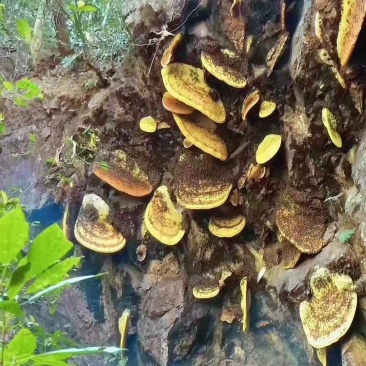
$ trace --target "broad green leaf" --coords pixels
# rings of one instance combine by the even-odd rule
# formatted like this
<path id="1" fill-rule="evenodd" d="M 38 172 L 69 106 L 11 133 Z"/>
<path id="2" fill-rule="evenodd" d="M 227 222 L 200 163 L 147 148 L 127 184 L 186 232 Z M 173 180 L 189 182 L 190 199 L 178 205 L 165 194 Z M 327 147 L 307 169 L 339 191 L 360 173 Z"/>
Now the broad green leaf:
<path id="1" fill-rule="evenodd" d="M 14 337 L 10 342 L 5 348 L 5 359 L 11 360 L 19 358 L 24 358 L 22 356 L 33 355 L 36 349 L 37 345 L 37 339 L 35 335 L 28 329 L 22 328 Z"/>
<path id="2" fill-rule="evenodd" d="M 50 268 L 46 270 L 36 277 L 34 281 L 27 290 L 28 294 L 33 294 L 45 289 L 46 288 L 64 280 L 64 279 L 68 277 L 68 274 L 72 269 L 76 267 L 81 263 L 82 257 L 70 257 L 56 264 Z"/>
<path id="3" fill-rule="evenodd" d="M 32 358 L 32 360 L 33 364 L 43 366 L 67 366 L 74 365 L 76 364 L 71 364 L 65 361 L 54 359 L 51 355 L 50 357 L 46 357 L 41 355 L 38 355 Z"/>
<path id="4" fill-rule="evenodd" d="M 1 200 L 2 198 L 2 202 L 5 206 L 8 202 L 8 197 L 5 191 L 1 190 L 0 192 Z"/>
<path id="5" fill-rule="evenodd" d="M 2 310 L 9 313 L 14 315 L 19 318 L 23 317 L 24 313 L 22 308 L 17 302 L 13 301 L 0 301 L 0 310 Z"/>
<path id="6" fill-rule="evenodd" d="M 15 208 L 0 218 L 0 264 L 10 264 L 13 260 L 26 245 L 28 241 L 29 237 L 29 225 L 26 220 L 24 213 L 21 208 Z"/>
<path id="7" fill-rule="evenodd" d="M 20 37 L 28 44 L 30 44 L 32 40 L 32 29 L 27 20 L 23 19 L 21 19 L 17 21 L 17 30 Z"/>
<path id="8" fill-rule="evenodd" d="M 8 292 L 9 299 L 12 300 L 18 295 L 24 286 L 24 285 L 27 281 L 27 274 L 29 271 L 31 267 L 30 263 L 28 263 L 24 260 L 27 258 L 23 258 L 20 262 L 17 269 L 13 272 L 10 282 Z"/>
<path id="9" fill-rule="evenodd" d="M 14 89 L 14 87 L 13 83 L 12 83 L 8 81 L 4 81 L 3 83 L 3 87 L 8 91 L 13 91 Z"/>
<path id="10" fill-rule="evenodd" d="M 99 277 L 106 274 L 107 273 L 101 273 L 101 274 L 76 277 L 62 281 L 55 285 L 51 286 L 46 289 L 39 292 L 33 296 L 28 299 L 29 304 L 30 303 L 39 298 L 45 295 L 62 287 L 76 283 L 86 280 Z"/>
<path id="11" fill-rule="evenodd" d="M 0 122 L 0 136 L 3 135 L 7 134 L 6 133 L 6 124 L 4 122 Z"/>
<path id="12" fill-rule="evenodd" d="M 32 246 L 27 256 L 28 262 L 31 263 L 31 269 L 27 275 L 27 279 L 31 279 L 45 270 L 66 256 L 73 248 L 73 244 L 65 238 L 62 230 L 57 223 L 47 228 L 36 237 Z"/>
<path id="13" fill-rule="evenodd" d="M 94 6 L 90 5 L 84 5 L 80 7 L 78 7 L 78 10 L 81 12 L 96 12 L 97 10 L 98 9 Z"/>
<path id="14" fill-rule="evenodd" d="M 59 350 L 45 353 L 42 355 L 46 357 L 53 355 L 62 355 L 66 356 L 71 357 L 86 355 L 100 354 L 104 353 L 111 354 L 117 354 L 121 352 L 121 348 L 115 347 L 86 347 L 82 348 L 72 348 Z"/>

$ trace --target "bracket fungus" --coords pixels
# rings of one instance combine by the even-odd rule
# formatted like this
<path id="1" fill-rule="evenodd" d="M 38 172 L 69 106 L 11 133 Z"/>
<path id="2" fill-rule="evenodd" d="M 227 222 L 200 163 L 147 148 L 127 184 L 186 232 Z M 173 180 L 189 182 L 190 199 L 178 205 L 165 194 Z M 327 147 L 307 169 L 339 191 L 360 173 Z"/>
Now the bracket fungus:
<path id="1" fill-rule="evenodd" d="M 93 172 L 97 177 L 117 190 L 136 197 L 142 197 L 152 193 L 153 188 L 149 180 L 149 176 L 141 168 L 136 161 L 123 150 L 115 150 L 110 155 L 107 169 L 99 163 L 94 164 Z"/>
<path id="2" fill-rule="evenodd" d="M 324 244 L 322 238 L 326 228 L 326 217 L 325 212 L 320 201 L 307 199 L 306 194 L 289 187 L 287 187 L 280 197 L 279 204 L 276 213 L 276 224 L 281 234 L 297 248 L 303 253 L 312 254 L 320 252 Z"/>
<path id="3" fill-rule="evenodd" d="M 85 247 L 96 252 L 105 253 L 114 253 L 122 249 L 125 245 L 126 241 L 122 234 L 117 231 L 108 221 L 109 214 L 110 210 L 108 204 L 100 197 L 95 194 L 86 194 L 83 199 L 82 205 L 77 218 L 74 229 L 74 235 L 78 242 Z"/>
<path id="4" fill-rule="evenodd" d="M 322 112 L 322 121 L 327 130 L 329 137 L 336 147 L 341 148 L 342 146 L 342 139 L 336 129 L 337 127 L 337 122 L 334 116 L 330 111 L 329 109 L 323 107 Z"/>
<path id="5" fill-rule="evenodd" d="M 182 40 L 183 38 L 183 33 L 179 33 L 174 36 L 174 37 L 167 48 L 165 50 L 162 57 L 161 61 L 161 65 L 162 67 L 166 67 L 172 60 L 174 55 L 174 52 Z"/>
<path id="6" fill-rule="evenodd" d="M 241 307 L 243 315 L 242 316 L 242 329 L 244 333 L 247 333 L 249 329 L 249 312 L 251 301 L 251 296 L 250 291 L 248 287 L 248 283 L 247 278 L 243 278 L 240 282 L 241 298 Z"/>
<path id="7" fill-rule="evenodd" d="M 338 56 L 340 60 L 341 66 L 346 65 L 350 58 L 354 48 L 363 24 L 366 13 L 366 4 L 364 0 L 342 0 L 342 6 L 341 19 L 339 25 L 337 40 L 337 50 Z"/>
<path id="8" fill-rule="evenodd" d="M 180 101 L 172 96 L 169 92 L 165 92 L 162 99 L 162 103 L 164 108 L 169 111 L 174 113 L 181 114 L 190 114 L 194 112 L 194 108 L 191 107 Z"/>
<path id="9" fill-rule="evenodd" d="M 222 165 L 215 159 L 209 155 L 202 154 L 198 155 L 186 152 L 180 156 L 175 172 L 175 185 L 174 190 L 178 203 L 182 206 L 188 209 L 211 209 L 220 206 L 226 202 L 232 189 L 232 184 L 229 180 L 229 175 L 226 169 L 228 167 Z"/>
<path id="10" fill-rule="evenodd" d="M 224 140 L 212 130 L 204 128 L 193 122 L 190 117 L 180 116 L 173 113 L 174 120 L 176 121 L 178 127 L 183 135 L 194 145 L 198 148 L 207 153 L 221 160 L 226 160 L 228 156 L 228 152 L 226 144 Z"/>
<path id="11" fill-rule="evenodd" d="M 352 280 L 349 276 L 330 272 L 327 268 L 322 267 L 315 270 L 310 279 L 310 285 L 313 295 L 312 301 L 304 301 L 300 303 L 300 316 L 307 339 L 310 345 L 318 349 L 325 348 L 338 341 L 347 332 L 350 327 L 355 315 L 357 304 L 357 297 Z"/>
<path id="12" fill-rule="evenodd" d="M 241 215 L 231 217 L 227 217 L 211 216 L 208 227 L 210 232 L 214 235 L 218 237 L 224 238 L 229 238 L 238 235 L 244 228 L 246 224 L 246 218 Z"/>
<path id="13" fill-rule="evenodd" d="M 174 63 L 168 65 L 161 70 L 164 85 L 168 92 L 175 98 L 199 111 L 217 123 L 221 123 L 225 122 L 226 114 L 224 106 L 220 98 L 217 93 L 213 93 L 213 89 L 206 83 L 203 70 L 187 64 L 179 63 Z"/>
<path id="14" fill-rule="evenodd" d="M 249 112 L 258 102 L 260 98 L 259 92 L 258 90 L 254 90 L 256 91 L 251 92 L 245 99 L 243 103 L 242 110 L 242 120 L 245 121 Z"/>
<path id="15" fill-rule="evenodd" d="M 291 269 L 295 268 L 300 259 L 301 255 L 301 251 L 292 244 L 287 240 L 283 238 L 281 241 L 282 253 L 282 263 L 284 268 L 287 269 Z"/>
<path id="16" fill-rule="evenodd" d="M 265 118 L 269 116 L 274 112 L 276 108 L 276 104 L 274 102 L 270 101 L 263 101 L 260 106 L 259 115 L 260 118 Z"/>
<path id="17" fill-rule="evenodd" d="M 346 89 L 346 85 L 345 81 L 339 72 L 336 66 L 334 61 L 331 58 L 327 50 L 323 48 L 319 52 L 319 57 L 322 62 L 327 65 L 331 67 L 331 69 L 335 76 L 337 80 L 343 89 Z"/>
<path id="18" fill-rule="evenodd" d="M 285 31 L 281 33 L 280 37 L 273 47 L 270 49 L 266 57 L 266 62 L 268 67 L 267 76 L 268 77 L 270 76 L 275 66 L 282 55 L 283 55 L 285 48 L 286 43 L 289 38 L 289 33 Z"/>
<path id="19" fill-rule="evenodd" d="M 159 186 L 156 190 L 145 211 L 144 218 L 144 223 L 147 229 L 152 236 L 162 243 L 168 245 L 175 245 L 181 240 L 185 233 L 185 230 L 183 226 L 183 216 L 177 209 L 172 201 L 167 186 Z"/>
<path id="20" fill-rule="evenodd" d="M 157 128 L 157 124 L 156 120 L 152 117 L 150 116 L 149 116 L 142 118 L 140 121 L 139 126 L 141 130 L 147 133 L 152 133 L 156 132 Z"/>
<path id="21" fill-rule="evenodd" d="M 260 143 L 256 152 L 256 160 L 257 164 L 264 164 L 270 160 L 276 155 L 279 150 L 281 145 L 282 139 L 281 135 L 271 134 L 265 137 L 261 143 Z"/>
<path id="22" fill-rule="evenodd" d="M 206 52 L 202 51 L 201 56 L 201 60 L 203 68 L 205 69 L 212 75 L 226 84 L 235 88 L 244 88 L 247 84 L 247 80 L 235 67 L 231 65 L 233 59 L 240 59 L 234 54 L 229 51 L 221 50 L 213 54 L 209 54 Z"/>
<path id="23" fill-rule="evenodd" d="M 121 314 L 123 315 L 119 318 L 118 325 L 119 330 L 121 338 L 120 343 L 120 347 L 122 350 L 126 349 L 127 339 L 128 335 L 128 331 L 130 318 L 130 311 L 131 310 L 127 309 Z"/>

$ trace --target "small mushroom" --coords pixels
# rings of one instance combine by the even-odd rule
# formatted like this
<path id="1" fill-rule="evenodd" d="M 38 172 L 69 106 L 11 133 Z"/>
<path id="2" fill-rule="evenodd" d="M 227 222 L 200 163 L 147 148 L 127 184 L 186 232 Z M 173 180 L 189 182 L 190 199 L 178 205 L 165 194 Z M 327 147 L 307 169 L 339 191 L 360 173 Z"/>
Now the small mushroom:
<path id="1" fill-rule="evenodd" d="M 337 40 L 337 50 L 338 56 L 340 60 L 341 66 L 346 65 L 350 58 L 363 24 L 366 13 L 366 4 L 364 0 L 342 0 L 342 6 L 341 19 L 339 25 Z"/>
<path id="2" fill-rule="evenodd" d="M 265 118 L 269 116 L 274 112 L 276 108 L 276 104 L 274 102 L 270 101 L 263 101 L 260 106 L 259 115 L 260 118 Z"/>
<path id="3" fill-rule="evenodd" d="M 337 122 L 334 116 L 330 111 L 329 109 L 323 107 L 322 112 L 322 121 L 327 130 L 329 137 L 336 147 L 341 148 L 342 146 L 342 139 L 336 129 L 337 127 Z"/>
<path id="4" fill-rule="evenodd" d="M 174 120 L 175 120 L 182 134 L 194 145 L 198 148 L 207 153 L 221 160 L 226 160 L 228 156 L 228 152 L 226 144 L 222 138 L 213 131 L 209 129 L 204 128 L 195 123 L 191 118 L 179 115 L 173 113 Z"/>
<path id="5" fill-rule="evenodd" d="M 193 143 L 187 138 L 185 138 L 183 142 L 184 149 L 185 148 L 189 148 L 193 146 Z"/>
<path id="6" fill-rule="evenodd" d="M 315 19 L 314 17 L 315 22 L 314 26 L 315 34 L 321 43 L 322 41 L 323 43 L 323 36 L 322 38 L 323 28 L 323 21 L 319 11 L 318 10 L 315 14 Z"/>
<path id="7" fill-rule="evenodd" d="M 156 132 L 157 128 L 157 123 L 155 119 L 153 117 L 149 116 L 147 117 L 145 117 L 140 120 L 139 126 L 141 130 L 147 133 L 152 133 Z"/>
<path id="8" fill-rule="evenodd" d="M 221 123 L 225 122 L 226 114 L 224 106 L 219 96 L 215 92 L 215 97 L 212 96 L 213 89 L 206 83 L 203 70 L 183 63 L 174 63 L 168 65 L 161 70 L 164 85 L 168 92 L 175 98 L 199 111 L 217 123 Z"/>
<path id="9" fill-rule="evenodd" d="M 174 52 L 182 40 L 183 38 L 183 33 L 179 33 L 175 35 L 173 39 L 169 45 L 165 50 L 162 57 L 161 61 L 161 65 L 162 67 L 166 67 L 172 60 L 173 58 Z"/>
<path id="10" fill-rule="evenodd" d="M 307 339 L 310 345 L 317 349 L 321 349 L 327 347 L 336 342 L 348 331 L 354 318 L 357 306 L 357 297 L 352 280 L 349 276 L 330 272 L 327 268 L 322 267 L 315 270 L 310 279 L 310 285 L 313 295 L 312 301 L 304 301 L 300 303 L 300 316 Z"/>
<path id="11" fill-rule="evenodd" d="M 246 175 L 246 180 L 249 182 L 258 182 L 264 178 L 269 176 L 270 168 L 259 164 L 251 164 L 248 169 L 248 171 Z"/>
<path id="12" fill-rule="evenodd" d="M 231 217 L 227 217 L 211 216 L 209 224 L 209 231 L 214 235 L 222 238 L 224 237 L 229 238 L 238 235 L 244 228 L 246 224 L 246 218 L 241 215 Z"/>
<path id="13" fill-rule="evenodd" d="M 331 67 L 331 69 L 335 76 L 337 80 L 343 89 L 346 89 L 346 85 L 345 81 L 339 72 L 336 66 L 334 61 L 331 58 L 327 50 L 323 49 L 322 48 L 319 52 L 319 57 L 322 62 L 327 65 Z"/>
<path id="14" fill-rule="evenodd" d="M 262 142 L 260 143 L 256 152 L 256 160 L 257 164 L 264 164 L 270 160 L 276 155 L 279 150 L 281 145 L 282 139 L 281 135 L 271 134 L 266 136 Z"/>
<path id="15" fill-rule="evenodd" d="M 249 112 L 258 102 L 260 98 L 259 91 L 257 90 L 255 90 L 246 97 L 243 103 L 242 110 L 242 120 L 245 121 Z"/>
<path id="16" fill-rule="evenodd" d="M 82 206 L 77 218 L 74 229 L 74 234 L 77 241 L 85 247 L 96 252 L 103 253 L 114 253 L 122 249 L 125 245 L 126 241 L 122 234 L 120 233 L 108 222 L 110 210 L 108 204 L 100 197 L 95 194 L 88 194 L 83 197 Z"/>
<path id="17" fill-rule="evenodd" d="M 118 321 L 118 327 L 120 334 L 121 338 L 120 342 L 120 346 L 121 350 L 125 350 L 127 341 L 129 325 L 130 317 L 130 311 L 129 309 L 125 309 Z"/>
<path id="18" fill-rule="evenodd" d="M 136 250 L 136 253 L 138 261 L 141 262 L 145 260 L 147 252 L 147 249 L 146 245 L 142 244 L 138 246 Z"/>
<path id="19" fill-rule="evenodd" d="M 243 323 L 242 329 L 244 333 L 247 333 L 249 329 L 249 312 L 251 300 L 250 291 L 248 288 L 248 283 L 247 278 L 243 278 L 240 282 L 241 298 L 241 307 L 243 315 L 242 319 L 242 323 Z"/>
<path id="20" fill-rule="evenodd" d="M 193 113 L 194 109 L 190 106 L 189 106 L 175 98 L 168 92 L 165 92 L 163 96 L 162 103 L 165 109 L 171 112 L 184 115 Z"/>
<path id="21" fill-rule="evenodd" d="M 319 360 L 322 365 L 323 366 L 328 366 L 327 355 L 327 348 L 316 349 L 317 356 Z"/>
<path id="22" fill-rule="evenodd" d="M 147 229 L 152 236 L 165 245 L 175 245 L 181 240 L 185 233 L 185 230 L 183 226 L 183 216 L 177 209 L 172 201 L 167 186 L 160 186 L 156 190 L 145 211 L 144 218 L 144 223 Z"/>

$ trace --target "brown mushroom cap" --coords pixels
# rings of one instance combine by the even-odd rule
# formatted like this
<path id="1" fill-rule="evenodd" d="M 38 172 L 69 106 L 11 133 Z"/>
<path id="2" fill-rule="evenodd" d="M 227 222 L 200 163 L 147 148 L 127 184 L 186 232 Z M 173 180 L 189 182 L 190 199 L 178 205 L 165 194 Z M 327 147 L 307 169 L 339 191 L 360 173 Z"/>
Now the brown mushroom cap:
<path id="1" fill-rule="evenodd" d="M 162 99 L 162 103 L 164 108 L 169 111 L 174 113 L 186 115 L 186 114 L 190 114 L 194 112 L 194 108 L 191 107 L 180 101 L 172 96 L 169 92 L 165 92 Z"/>
<path id="2" fill-rule="evenodd" d="M 177 33 L 172 40 L 169 45 L 164 51 L 161 61 L 161 66 L 164 67 L 168 65 L 172 60 L 176 49 L 182 40 L 183 38 L 183 33 Z"/>
<path id="3" fill-rule="evenodd" d="M 301 251 L 298 249 L 286 239 L 281 240 L 282 252 L 282 262 L 285 269 L 290 269 L 295 268 L 301 256 Z"/>
<path id="4" fill-rule="evenodd" d="M 309 200 L 305 193 L 297 191 L 293 188 L 287 187 L 280 197 L 279 204 L 276 213 L 276 223 L 281 234 L 303 253 L 313 254 L 319 252 L 323 246 L 323 240 L 322 238 L 326 228 L 326 215 L 322 204 L 317 200 Z"/>

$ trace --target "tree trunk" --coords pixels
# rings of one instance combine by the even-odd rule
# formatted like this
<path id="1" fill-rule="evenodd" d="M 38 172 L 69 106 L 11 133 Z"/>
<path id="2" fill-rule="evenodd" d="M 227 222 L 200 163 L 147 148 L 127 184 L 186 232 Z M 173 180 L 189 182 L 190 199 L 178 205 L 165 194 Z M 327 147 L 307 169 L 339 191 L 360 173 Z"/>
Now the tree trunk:
<path id="1" fill-rule="evenodd" d="M 58 47 L 59 51 L 62 56 L 67 56 L 73 53 L 72 49 L 68 30 L 67 25 L 67 16 L 64 9 L 64 0 L 55 0 L 53 11 L 53 18 L 55 25 L 56 32 L 56 36 L 58 43 Z"/>

